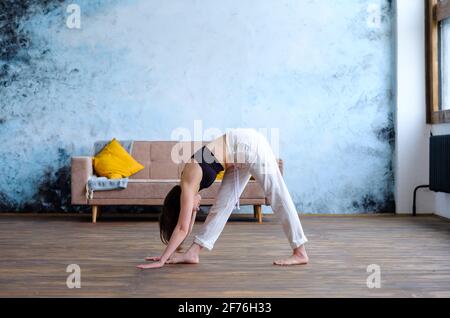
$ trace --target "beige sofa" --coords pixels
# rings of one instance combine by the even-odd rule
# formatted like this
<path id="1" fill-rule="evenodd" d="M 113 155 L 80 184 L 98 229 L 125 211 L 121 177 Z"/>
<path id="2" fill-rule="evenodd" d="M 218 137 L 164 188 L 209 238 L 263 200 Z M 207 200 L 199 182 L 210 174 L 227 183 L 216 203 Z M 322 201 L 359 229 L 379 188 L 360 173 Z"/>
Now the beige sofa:
<path id="1" fill-rule="evenodd" d="M 172 162 L 171 156 L 172 150 L 182 155 L 182 162 L 186 162 L 193 153 L 203 145 L 196 142 L 188 142 L 180 143 L 173 141 L 135 141 L 133 146 L 132 155 L 135 159 L 145 166 L 143 170 L 130 177 L 127 189 L 94 192 L 93 198 L 89 199 L 86 195 L 86 184 L 89 177 L 93 174 L 92 157 L 71 157 L 71 201 L 73 205 L 87 205 L 92 206 L 92 222 L 96 223 L 99 207 L 109 205 L 150 205 L 161 206 L 166 195 L 172 187 L 178 184 L 184 164 Z M 254 205 L 254 217 L 262 224 L 262 216 L 261 205 L 268 205 L 268 201 L 259 185 L 252 178 L 245 189 L 240 199 L 240 205 Z M 201 205 L 213 205 L 220 186 L 220 181 L 216 181 L 210 188 L 201 191 L 202 199 Z M 283 162 L 279 159 L 279 167 L 283 174 Z M 191 149 L 184 152 L 180 149 Z"/>

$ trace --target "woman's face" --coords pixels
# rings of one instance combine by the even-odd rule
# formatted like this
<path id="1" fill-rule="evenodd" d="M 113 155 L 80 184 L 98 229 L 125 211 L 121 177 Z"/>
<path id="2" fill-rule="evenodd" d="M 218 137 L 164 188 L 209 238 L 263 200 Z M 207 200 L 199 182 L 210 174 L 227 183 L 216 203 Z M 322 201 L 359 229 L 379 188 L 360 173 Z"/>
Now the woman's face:
<path id="1" fill-rule="evenodd" d="M 193 212 L 197 212 L 200 208 L 201 197 L 200 194 L 196 194 L 194 197 L 194 201 Z"/>

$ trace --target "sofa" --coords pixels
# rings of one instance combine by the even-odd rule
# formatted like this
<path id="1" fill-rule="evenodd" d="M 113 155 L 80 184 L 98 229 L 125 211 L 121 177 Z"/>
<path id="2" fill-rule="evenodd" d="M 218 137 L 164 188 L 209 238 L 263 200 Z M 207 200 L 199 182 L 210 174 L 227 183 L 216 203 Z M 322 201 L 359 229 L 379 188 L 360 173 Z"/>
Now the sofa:
<path id="1" fill-rule="evenodd" d="M 178 184 L 185 163 L 196 150 L 197 150 L 207 143 L 191 142 L 161 141 L 135 141 L 133 146 L 131 155 L 146 168 L 131 176 L 126 189 L 103 191 L 95 191 L 93 197 L 89 199 L 86 193 L 86 185 L 89 177 L 94 174 L 91 156 L 75 156 L 71 158 L 71 204 L 76 205 L 86 205 L 92 207 L 92 222 L 96 223 L 99 212 L 101 206 L 114 205 L 143 205 L 162 206 L 166 195 L 172 187 Z M 269 203 L 258 183 L 252 177 L 240 198 L 240 205 L 253 205 L 254 216 L 262 224 L 262 205 L 268 205 Z M 213 205 L 219 189 L 221 181 L 215 181 L 211 187 L 200 192 L 202 199 L 201 204 L 205 206 Z M 171 158 L 172 151 L 178 151 L 182 159 L 180 163 L 174 162 Z M 283 161 L 278 159 L 280 170 L 283 174 Z M 182 151 L 188 148 L 192 151 Z"/>

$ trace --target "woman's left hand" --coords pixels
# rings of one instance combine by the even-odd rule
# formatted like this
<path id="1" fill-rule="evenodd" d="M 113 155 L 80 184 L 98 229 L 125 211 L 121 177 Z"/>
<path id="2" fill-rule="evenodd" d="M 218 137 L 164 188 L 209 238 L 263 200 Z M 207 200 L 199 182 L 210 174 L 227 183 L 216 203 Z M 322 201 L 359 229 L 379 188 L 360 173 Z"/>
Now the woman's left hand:
<path id="1" fill-rule="evenodd" d="M 162 268 L 164 265 L 165 264 L 159 261 L 157 262 L 156 262 L 148 264 L 143 264 L 136 266 L 137 268 L 142 269 L 151 269 Z"/>

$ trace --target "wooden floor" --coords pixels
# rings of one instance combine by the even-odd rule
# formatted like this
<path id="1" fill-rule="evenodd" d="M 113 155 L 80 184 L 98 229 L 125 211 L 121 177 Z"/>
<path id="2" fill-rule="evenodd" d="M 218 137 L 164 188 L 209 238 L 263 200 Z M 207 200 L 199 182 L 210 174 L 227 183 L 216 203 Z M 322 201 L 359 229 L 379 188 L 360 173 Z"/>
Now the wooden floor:
<path id="1" fill-rule="evenodd" d="M 384 216 L 356 216 L 351 217 L 327 216 L 301 216 L 304 228 L 310 241 L 307 245 L 311 261 L 308 266 L 285 268 L 272 266 L 273 259 L 291 253 L 280 226 L 274 218 L 266 218 L 264 225 L 259 225 L 249 218 L 229 222 L 214 251 L 201 253 L 201 265 L 169 265 L 159 270 L 143 271 L 134 268 L 147 255 L 158 255 L 163 249 L 158 237 L 157 222 L 144 218 L 123 218 L 103 216 L 96 225 L 90 224 L 89 216 L 25 215 L 0 215 L 0 297 L 45 297 L 49 296 L 66 297 L 336 297 L 450 297 L 450 221 L 434 216 L 408 217 Z M 66 266 L 73 263 L 81 266 L 81 289 L 68 289 L 66 285 Z M 380 289 L 368 289 L 366 285 L 368 274 L 366 270 L 371 263 L 381 266 L 382 285 Z M 201 225 L 197 222 L 194 232 Z"/>

